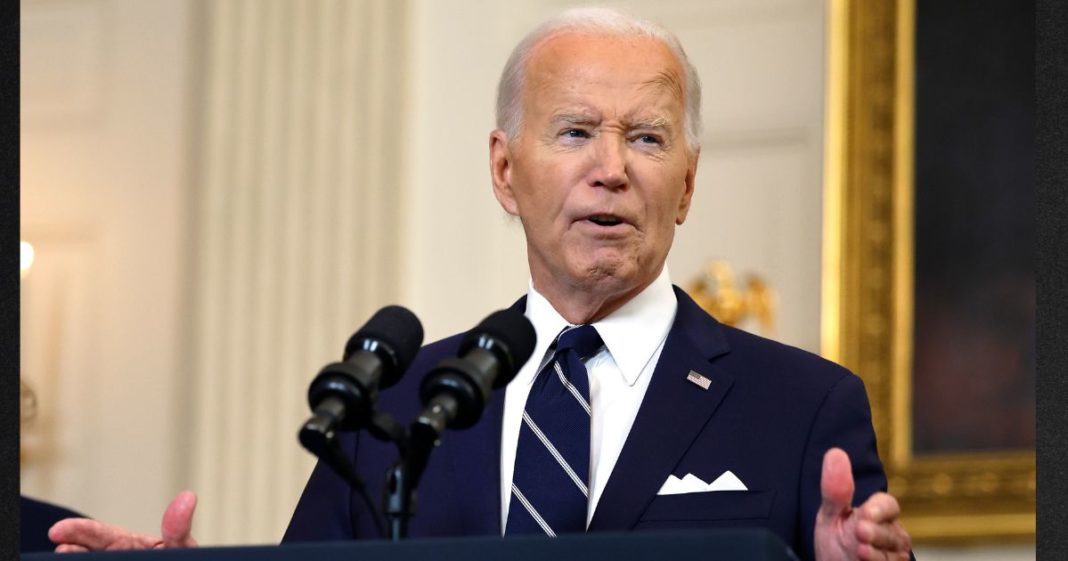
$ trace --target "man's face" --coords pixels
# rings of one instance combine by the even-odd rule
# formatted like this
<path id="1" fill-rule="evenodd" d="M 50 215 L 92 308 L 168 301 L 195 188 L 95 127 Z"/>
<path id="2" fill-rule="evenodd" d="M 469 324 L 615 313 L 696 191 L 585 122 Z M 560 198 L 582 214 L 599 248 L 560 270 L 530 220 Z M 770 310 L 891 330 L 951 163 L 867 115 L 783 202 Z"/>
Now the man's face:
<path id="1" fill-rule="evenodd" d="M 658 276 L 672 242 L 675 226 L 684 222 L 692 195 L 697 155 L 689 151 L 684 136 L 683 69 L 667 48 L 656 40 L 567 33 L 553 36 L 536 46 L 528 63 L 522 102 L 522 129 L 517 139 L 509 139 L 498 129 L 491 137 L 491 161 L 495 194 L 506 211 L 521 218 L 527 239 L 529 264 L 535 287 L 551 299 L 554 292 L 577 290 L 627 300 Z"/>

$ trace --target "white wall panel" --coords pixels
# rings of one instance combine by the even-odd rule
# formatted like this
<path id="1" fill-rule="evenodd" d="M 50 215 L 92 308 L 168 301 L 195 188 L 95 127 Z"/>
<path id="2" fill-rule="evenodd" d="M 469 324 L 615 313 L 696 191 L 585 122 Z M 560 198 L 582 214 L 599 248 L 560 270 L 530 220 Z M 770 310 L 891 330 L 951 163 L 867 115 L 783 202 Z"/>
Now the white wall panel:
<path id="1" fill-rule="evenodd" d="M 87 0 L 80 2 L 47 2 L 25 3 L 21 23 L 23 36 L 29 38 L 21 54 L 21 64 L 30 70 L 22 73 L 20 87 L 22 99 L 21 114 L 24 125 L 35 127 L 50 124 L 63 127 L 101 118 L 100 112 L 104 109 L 108 72 L 109 49 L 115 45 L 108 38 L 114 30 L 114 23 L 109 4 L 104 0 Z"/>
<path id="2" fill-rule="evenodd" d="M 674 275 L 677 270 L 686 274 L 680 280 L 687 280 L 706 266 L 710 259 L 722 259 L 731 263 L 739 276 L 744 272 L 757 272 L 771 283 L 776 290 L 779 309 L 772 337 L 810 349 L 819 347 L 819 322 L 811 320 L 819 314 L 819 275 L 811 273 L 812 244 L 820 238 L 804 233 L 819 230 L 818 197 L 814 201 L 804 179 L 814 174 L 803 136 L 786 136 L 776 139 L 762 138 L 752 143 L 737 142 L 730 145 L 706 145 L 691 212 L 686 223 L 679 229 L 669 263 Z"/>
<path id="3" fill-rule="evenodd" d="M 66 504 L 90 515 L 144 531 L 158 531 L 161 509 L 175 489 L 180 454 L 175 445 L 177 404 L 184 381 L 176 363 L 179 351 L 182 238 L 184 234 L 184 152 L 188 3 L 158 0 L 127 2 L 117 0 L 42 0 L 21 2 L 21 234 L 37 246 L 37 263 L 23 282 L 22 374 L 39 394 L 41 418 L 24 433 L 29 442 L 47 443 L 51 452 L 42 456 L 29 454 L 23 464 L 22 492 Z"/>
<path id="4" fill-rule="evenodd" d="M 308 2 L 227 0 L 205 4 L 206 37 L 203 130 L 197 188 L 194 312 L 193 346 L 195 389 L 191 401 L 192 482 L 201 495 L 198 536 L 210 543 L 273 542 L 279 540 L 314 461 L 296 442 L 296 431 L 308 414 L 305 398 L 308 383 L 323 365 L 339 359 L 347 337 L 377 309 L 397 299 L 397 252 L 401 237 L 399 164 L 405 14 L 402 3 L 325 1 Z"/>
<path id="5" fill-rule="evenodd" d="M 528 273 L 521 225 L 507 217 L 493 197 L 489 173 L 488 138 L 494 126 L 494 103 L 497 77 L 522 26 L 513 17 L 527 3 L 480 0 L 445 2 L 422 0 L 413 3 L 413 45 L 410 90 L 410 105 L 407 196 L 408 233 L 403 254 L 405 298 L 424 322 L 428 341 L 470 328 L 491 312 L 508 305 L 526 291 Z"/>
<path id="6" fill-rule="evenodd" d="M 94 481 L 105 461 L 94 451 L 94 440 L 83 436 L 100 433 L 100 418 L 107 407 L 101 401 L 97 327 L 104 313 L 95 297 L 100 288 L 92 264 L 100 259 L 100 242 L 89 232 L 49 232 L 31 229 L 23 235 L 34 240 L 37 257 L 20 294 L 21 329 L 27 336 L 23 338 L 21 352 L 21 378 L 31 388 L 37 403 L 35 415 L 28 421 L 20 446 L 22 457 L 21 483 L 24 492 L 43 497 L 60 497 L 83 504 L 101 504 L 108 498 Z"/>

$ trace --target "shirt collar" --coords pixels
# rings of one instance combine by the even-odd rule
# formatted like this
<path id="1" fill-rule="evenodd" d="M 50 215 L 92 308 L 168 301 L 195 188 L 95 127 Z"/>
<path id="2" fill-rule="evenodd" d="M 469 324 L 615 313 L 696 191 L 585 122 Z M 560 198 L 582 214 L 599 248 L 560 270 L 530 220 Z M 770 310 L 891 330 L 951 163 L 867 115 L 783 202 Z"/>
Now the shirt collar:
<path id="1" fill-rule="evenodd" d="M 634 384 L 666 337 L 676 314 L 677 300 L 673 290 L 666 264 L 658 277 L 640 293 L 610 315 L 593 324 L 628 385 Z M 550 345 L 560 331 L 569 324 L 553 307 L 547 299 L 535 290 L 531 281 L 529 285 L 526 307 L 526 315 L 533 325 L 537 334 L 537 343 L 532 358 L 541 363 Z M 524 382 L 532 383 L 539 369 L 534 368 L 526 373 Z"/>

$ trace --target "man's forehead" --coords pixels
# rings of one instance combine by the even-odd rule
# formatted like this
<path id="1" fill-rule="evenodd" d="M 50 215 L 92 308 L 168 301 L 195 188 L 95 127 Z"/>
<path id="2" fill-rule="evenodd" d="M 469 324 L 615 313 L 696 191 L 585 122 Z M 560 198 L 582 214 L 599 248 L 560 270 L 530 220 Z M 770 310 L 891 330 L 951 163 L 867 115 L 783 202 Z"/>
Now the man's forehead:
<path id="1" fill-rule="evenodd" d="M 573 31 L 565 31 L 547 36 L 533 46 L 527 66 L 531 74 L 542 74 L 543 79 L 557 78 L 559 73 L 567 69 L 580 71 L 591 63 L 601 66 L 616 66 L 621 77 L 629 77 L 639 73 L 646 74 L 643 85 L 650 87 L 667 87 L 682 93 L 682 67 L 674 53 L 658 39 L 647 36 L 629 36 Z"/>
<path id="2" fill-rule="evenodd" d="M 652 79 L 645 82 L 642 87 L 661 88 L 665 88 L 675 95 L 679 100 L 683 99 L 683 80 L 678 71 L 674 68 L 666 68 L 655 75 Z"/>
<path id="3" fill-rule="evenodd" d="M 645 36 L 622 36 L 573 32 L 564 32 L 546 37 L 533 47 L 527 68 L 526 87 L 537 97 L 552 93 L 581 97 L 592 84 L 629 89 L 638 95 L 647 96 L 649 101 L 660 99 L 666 93 L 671 100 L 681 102 L 683 98 L 683 81 L 681 65 L 671 50 L 657 39 Z"/>

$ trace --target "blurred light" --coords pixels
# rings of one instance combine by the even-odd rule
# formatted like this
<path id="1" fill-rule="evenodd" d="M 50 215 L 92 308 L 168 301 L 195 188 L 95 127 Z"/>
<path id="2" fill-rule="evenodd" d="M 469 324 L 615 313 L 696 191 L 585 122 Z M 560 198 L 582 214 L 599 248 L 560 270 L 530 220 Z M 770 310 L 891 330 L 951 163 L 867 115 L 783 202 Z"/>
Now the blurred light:
<path id="1" fill-rule="evenodd" d="M 24 278 L 28 273 L 34 261 L 35 255 L 35 251 L 32 245 L 28 242 L 24 241 L 20 241 L 20 275 Z"/>

